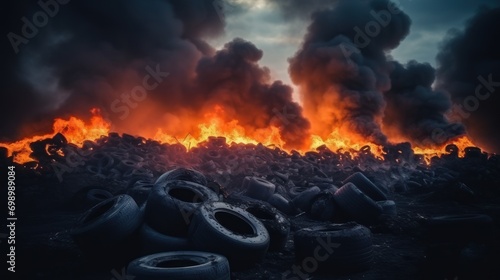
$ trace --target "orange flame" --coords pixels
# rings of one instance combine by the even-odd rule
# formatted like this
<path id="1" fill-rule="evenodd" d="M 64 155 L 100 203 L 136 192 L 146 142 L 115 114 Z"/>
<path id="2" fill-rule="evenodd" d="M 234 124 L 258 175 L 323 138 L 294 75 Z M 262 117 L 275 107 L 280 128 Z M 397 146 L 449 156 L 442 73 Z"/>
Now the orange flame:
<path id="1" fill-rule="evenodd" d="M 273 145 L 283 149 L 284 141 L 280 138 L 279 128 L 273 126 L 255 130 L 249 132 L 235 120 L 227 122 L 221 117 L 224 113 L 223 108 L 216 107 L 213 113 L 204 115 L 207 121 L 198 125 L 198 130 L 195 136 L 190 134 L 180 139 L 166 132 L 159 128 L 152 139 L 160 142 L 169 144 L 180 143 L 188 148 L 192 148 L 205 141 L 211 136 L 220 136 L 225 137 L 227 143 L 262 144 L 268 146 Z M 76 117 L 70 117 L 67 121 L 59 118 L 54 119 L 53 132 L 49 134 L 33 136 L 11 143 L 0 143 L 0 146 L 6 147 L 16 163 L 25 163 L 33 160 L 30 157 L 31 150 L 29 144 L 36 141 L 52 137 L 57 133 L 62 133 L 69 142 L 81 146 L 84 140 L 95 140 L 109 133 L 111 124 L 103 119 L 98 109 L 91 109 L 92 116 L 88 124 Z M 382 148 L 376 144 L 368 143 L 356 135 L 346 135 L 335 128 L 325 140 L 317 135 L 312 135 L 309 150 L 314 150 L 321 145 L 325 145 L 334 152 L 340 149 L 348 151 L 353 150 L 359 151 L 363 146 L 369 145 L 375 156 L 382 156 Z M 423 154 L 428 162 L 431 157 L 445 154 L 444 145 L 440 148 L 413 147 L 415 154 Z M 457 144 L 463 157 L 465 147 L 475 146 L 469 138 L 464 136 L 448 144 Z"/>
<path id="2" fill-rule="evenodd" d="M 30 157 L 31 150 L 29 145 L 30 143 L 48 138 L 52 138 L 56 133 L 61 133 L 65 136 L 69 143 L 80 145 L 86 140 L 93 140 L 97 139 L 103 135 L 108 135 L 110 128 L 110 124 L 104 120 L 100 114 L 100 110 L 95 108 L 91 110 L 92 116 L 88 125 L 81 119 L 74 117 L 70 117 L 69 120 L 65 120 L 58 118 L 54 120 L 53 127 L 53 132 L 49 134 L 32 136 L 33 137 L 28 137 L 12 143 L 0 143 L 0 146 L 5 146 L 9 151 L 9 155 L 14 155 L 14 161 L 20 163 L 25 163 L 33 160 Z"/>

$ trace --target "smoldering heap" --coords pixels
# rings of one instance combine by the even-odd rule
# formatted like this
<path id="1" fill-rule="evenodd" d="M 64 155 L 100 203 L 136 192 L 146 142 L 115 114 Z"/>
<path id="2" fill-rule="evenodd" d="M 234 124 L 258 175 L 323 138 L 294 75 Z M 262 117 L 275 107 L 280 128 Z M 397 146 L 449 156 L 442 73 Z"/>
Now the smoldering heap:
<path id="1" fill-rule="evenodd" d="M 412 61 L 405 65 L 393 60 L 388 54 L 410 33 L 411 19 L 389 0 L 349 1 L 345 0 L 313 1 L 305 8 L 301 1 L 272 1 L 285 12 L 285 20 L 297 16 L 303 19 L 311 13 L 311 24 L 300 48 L 290 60 L 289 71 L 292 79 L 300 88 L 302 107 L 292 99 L 292 89 L 280 81 L 272 81 L 269 69 L 258 64 L 264 53 L 245 39 L 235 39 L 217 51 L 205 41 L 224 33 L 225 22 L 213 0 L 177 1 L 173 0 L 146 2 L 112 0 L 104 2 L 74 0 L 70 5 L 60 6 L 57 16 L 50 18 L 51 24 L 39 29 L 38 35 L 25 44 L 19 44 L 20 53 L 6 62 L 4 90 L 9 93 L 1 106 L 2 116 L 13 121 L 0 123 L 1 141 L 10 141 L 47 129 L 54 118 L 74 115 L 84 118 L 88 117 L 90 108 L 97 107 L 112 121 L 115 130 L 151 135 L 160 127 L 172 135 L 187 135 L 218 105 L 223 111 L 219 117 L 226 121 L 236 120 L 248 132 L 272 126 L 278 127 L 286 148 L 305 148 L 312 133 L 325 137 L 335 128 L 358 140 L 384 145 L 392 142 L 407 141 L 417 145 L 441 145 L 466 132 L 461 122 L 465 123 L 476 140 L 488 138 L 483 131 L 491 131 L 494 126 L 488 114 L 495 108 L 497 97 L 481 105 L 484 109 L 469 118 L 452 121 L 447 116 L 452 107 L 449 92 L 454 102 L 462 102 L 464 97 L 473 93 L 477 76 L 473 69 L 482 69 L 480 75 L 495 82 L 498 69 L 497 42 L 476 29 L 498 26 L 498 9 L 483 10 L 470 22 L 466 30 L 451 37 L 444 46 L 439 58 L 437 89 L 432 86 L 435 81 L 435 70 L 429 65 Z M 129 98 L 136 86 L 142 84 L 145 76 L 152 73 L 169 75 L 148 89 L 142 105 Z M 12 4 L 11 32 L 19 29 L 19 19 L 40 9 L 20 1 Z M 283 111 L 294 119 L 279 117 Z M 489 148 L 500 142 L 485 143 Z M 473 41 L 484 42 L 469 46 Z"/>
<path id="2" fill-rule="evenodd" d="M 74 115 L 83 117 L 88 116 L 89 108 L 98 107 L 119 131 L 133 131 L 152 136 L 159 126 L 173 135 L 192 133 L 191 129 L 197 125 L 218 105 L 225 112 L 219 116 L 224 121 L 235 120 L 248 131 L 274 126 L 279 128 L 281 137 L 289 148 L 305 147 L 309 136 L 309 121 L 302 116 L 302 109 L 292 98 L 292 89 L 280 81 L 271 81 L 269 69 L 259 66 L 258 62 L 262 57 L 262 51 L 249 42 L 239 39 L 229 42 L 223 49 L 216 52 L 204 39 L 224 33 L 224 23 L 217 6 L 211 0 L 138 2 L 129 0 L 100 2 L 94 1 L 78 1 L 64 7 L 49 28 L 40 31 L 44 35 L 25 45 L 20 45 L 19 61 L 12 66 L 14 75 L 6 90 L 14 94 L 9 94 L 9 105 L 1 112 L 15 121 L 1 124 L 2 135 L 11 139 L 22 137 L 27 130 L 31 133 L 38 127 L 48 127 L 53 118 Z M 147 98 L 140 98 L 146 105 L 139 106 L 131 90 L 142 84 L 146 74 L 158 80 L 148 86 Z M 277 112 L 284 112 L 293 119 L 280 118 Z"/>

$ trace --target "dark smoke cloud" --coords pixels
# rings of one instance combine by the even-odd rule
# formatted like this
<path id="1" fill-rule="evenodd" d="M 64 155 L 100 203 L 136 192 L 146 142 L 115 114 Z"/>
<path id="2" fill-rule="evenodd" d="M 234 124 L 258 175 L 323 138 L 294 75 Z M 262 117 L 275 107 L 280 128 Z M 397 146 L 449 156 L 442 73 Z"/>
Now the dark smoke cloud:
<path id="1" fill-rule="evenodd" d="M 290 72 L 293 82 L 300 86 L 307 116 L 312 118 L 317 111 L 320 116 L 315 118 L 316 128 L 321 127 L 319 131 L 323 136 L 336 127 L 341 127 L 356 133 L 370 141 L 380 144 L 386 143 L 386 137 L 382 132 L 380 124 L 385 104 L 382 92 L 390 90 L 390 65 L 387 61 L 385 52 L 397 47 L 399 43 L 408 34 L 411 21 L 407 15 L 401 11 L 394 8 L 389 1 L 381 0 L 371 1 L 339 1 L 335 8 L 314 13 L 312 17 L 313 21 L 309 28 L 302 47 L 290 61 Z M 378 25 L 379 29 L 373 36 L 366 35 L 366 27 L 370 24 Z M 385 14 L 385 21 L 383 26 L 375 21 L 373 14 Z"/>
<path id="2" fill-rule="evenodd" d="M 483 7 L 473 18 L 469 20 L 464 31 L 450 31 L 449 37 L 445 40 L 437 57 L 439 67 L 437 73 L 438 80 L 437 84 L 439 88 L 449 92 L 455 105 L 453 112 L 454 117 L 465 124 L 468 132 L 474 141 L 491 152 L 500 153 L 500 131 L 498 127 L 498 113 L 500 106 L 500 98 L 499 94 L 500 88 L 500 40 L 496 31 L 500 29 L 500 8 L 489 9 Z"/>
<path id="3" fill-rule="evenodd" d="M 410 61 L 406 67 L 397 62 L 393 62 L 394 68 L 391 74 L 392 89 L 385 94 L 387 105 L 384 116 L 384 128 L 391 131 L 395 135 L 404 139 L 409 140 L 421 146 L 440 145 L 445 143 L 457 136 L 465 133 L 463 125 L 456 123 L 450 123 L 444 116 L 451 107 L 451 102 L 449 98 L 445 93 L 433 90 L 431 87 L 435 79 L 435 69 L 427 63 L 422 64 L 415 61 Z"/>
<path id="4" fill-rule="evenodd" d="M 74 115 L 88 118 L 90 108 L 97 107 L 112 121 L 114 129 L 131 133 L 153 135 L 158 127 L 177 135 L 190 133 L 209 110 L 219 101 L 227 112 L 247 128 L 254 129 L 276 125 L 289 146 L 298 147 L 306 142 L 308 123 L 301 115 L 301 107 L 291 101 L 291 88 L 278 82 L 270 82 L 269 71 L 256 64 L 263 53 L 250 43 L 237 40 L 227 45 L 225 49 L 217 53 L 204 39 L 224 33 L 224 10 L 212 0 L 180 0 L 138 1 L 134 0 L 82 1 L 75 0 L 65 5 L 59 5 L 59 11 L 29 44 L 19 46 L 20 52 L 10 63 L 12 78 L 4 88 L 8 91 L 8 104 L 1 112 L 3 119 L 11 116 L 11 121 L 0 124 L 2 140 L 14 139 L 43 129 L 48 133 L 53 118 Z M 142 84 L 143 79 L 152 69 L 169 75 L 156 88 L 148 90 L 145 101 L 128 103 L 123 94 L 130 96 L 132 88 Z M 29 18 L 41 8 L 34 3 L 22 2 L 17 19 L 12 21 L 11 31 L 20 34 L 22 23 L 19 19 L 23 15 Z M 285 106 L 289 115 L 297 116 L 293 121 L 275 117 Z M 9 45 L 6 51 L 14 53 Z"/>
<path id="5" fill-rule="evenodd" d="M 179 89 L 189 84 L 188 79 L 194 71 L 198 59 L 203 55 L 214 53 L 202 38 L 222 33 L 224 24 L 219 17 L 211 0 L 200 0 L 182 1 L 178 0 L 152 1 L 117 0 L 103 1 L 92 0 L 88 1 L 73 0 L 64 5 L 59 4 L 57 13 L 49 19 L 48 24 L 38 29 L 38 34 L 27 43 L 19 45 L 19 52 L 16 56 L 11 46 L 4 46 L 4 51 L 10 58 L 7 68 L 8 75 L 3 89 L 7 91 L 7 102 L 3 102 L 2 119 L 8 118 L 12 121 L 0 123 L 1 138 L 13 139 L 23 135 L 27 131 L 33 133 L 32 126 L 49 128 L 53 117 L 71 115 L 86 116 L 91 107 L 98 107 L 106 111 L 110 111 L 110 104 L 115 100 L 138 84 L 146 74 L 145 67 L 150 64 L 153 69 L 158 63 L 162 71 L 169 72 L 174 83 L 166 81 L 150 94 L 160 102 L 169 98 L 162 89 L 169 88 L 173 95 L 182 95 Z M 31 21 L 35 12 L 43 10 L 33 1 L 19 1 L 12 9 L 16 14 L 10 18 L 7 32 L 13 32 L 21 36 L 23 23 L 20 18 L 24 16 Z M 119 128 L 122 124 L 115 113 L 109 112 L 109 116 Z"/>
<path id="6" fill-rule="evenodd" d="M 306 148 L 309 136 L 309 121 L 302 116 L 302 109 L 297 103 L 292 101 L 292 88 L 279 81 L 271 82 L 270 69 L 260 67 L 257 63 L 263 56 L 263 52 L 255 47 L 252 43 L 240 39 L 236 39 L 225 45 L 223 50 L 218 51 L 214 57 L 203 58 L 198 65 L 197 72 L 198 91 L 207 94 L 206 99 L 223 106 L 229 111 L 228 120 L 234 119 L 238 120 L 240 125 L 250 129 L 269 128 L 272 124 L 280 129 L 280 133 L 288 148 Z"/>
<path id="7" fill-rule="evenodd" d="M 380 144 L 387 144 L 387 138 L 408 141 L 421 146 L 439 145 L 464 133 L 463 125 L 449 122 L 445 115 L 451 109 L 451 102 L 445 93 L 433 90 L 431 86 L 435 78 L 435 71 L 429 64 L 422 64 L 412 61 L 405 67 L 388 57 L 387 53 L 398 46 L 409 33 L 411 19 L 393 3 L 387 0 L 357 1 L 345 1 L 339 0 L 333 9 L 322 10 L 314 13 L 302 48 L 290 61 L 290 71 L 293 82 L 301 86 L 306 115 L 315 120 L 313 130 L 325 136 L 334 128 L 338 128 L 356 133 L 365 139 Z"/>

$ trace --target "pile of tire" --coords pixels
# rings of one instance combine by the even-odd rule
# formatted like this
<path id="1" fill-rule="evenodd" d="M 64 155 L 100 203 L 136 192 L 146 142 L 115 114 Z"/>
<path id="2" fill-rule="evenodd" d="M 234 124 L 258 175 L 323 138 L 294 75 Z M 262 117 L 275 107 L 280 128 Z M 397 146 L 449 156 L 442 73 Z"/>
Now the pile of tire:
<path id="1" fill-rule="evenodd" d="M 343 186 L 333 194 L 333 199 L 338 206 L 344 216 L 361 224 L 370 224 L 376 222 L 382 215 L 389 216 L 394 216 L 396 213 L 396 207 L 395 202 L 387 199 L 388 190 L 382 186 L 378 186 L 371 181 L 362 172 L 356 172 L 343 181 Z"/>
<path id="2" fill-rule="evenodd" d="M 70 233 L 85 255 L 100 262 L 108 263 L 112 260 L 120 262 L 135 260 L 129 263 L 129 274 L 141 279 L 158 279 L 156 277 L 166 277 L 166 279 L 197 279 L 208 271 L 212 271 L 213 279 L 229 279 L 229 271 L 251 267 L 264 258 L 271 244 L 271 250 L 282 249 L 288 237 L 289 225 L 285 236 L 278 234 L 275 228 L 271 236 L 267 229 L 274 219 L 285 219 L 280 216 L 269 217 L 270 213 L 278 213 L 275 209 L 248 207 L 244 208 L 222 202 L 218 194 L 206 186 L 208 181 L 203 174 L 193 169 L 177 168 L 160 176 L 151 188 L 142 190 L 149 195 L 140 208 L 135 200 L 128 193 L 105 199 L 107 194 L 102 191 L 93 190 L 90 194 L 93 199 L 104 199 L 83 214 Z"/>
<path id="3" fill-rule="evenodd" d="M 363 174 L 360 172 L 356 172 L 344 180 L 342 188 L 337 188 L 329 178 L 316 176 L 304 187 L 292 187 L 284 194 L 278 186 L 262 178 L 252 176 L 248 176 L 244 178 L 242 185 L 244 192 L 243 194 L 251 198 L 267 202 L 285 214 L 290 215 L 302 212 L 306 212 L 310 218 L 320 221 L 331 221 L 336 222 L 355 221 L 361 224 L 369 224 L 377 222 L 380 217 L 391 217 L 396 215 L 396 205 L 394 201 L 387 199 L 388 190 L 377 186 Z"/>
<path id="4" fill-rule="evenodd" d="M 145 255 L 155 253 L 176 250 L 196 250 L 215 253 L 222 255 L 228 259 L 231 268 L 238 269 L 251 266 L 263 259 L 268 249 L 270 241 L 270 236 L 264 225 L 253 215 L 241 208 L 222 202 L 216 192 L 207 187 L 207 181 L 204 175 L 197 171 L 190 169 L 179 168 L 168 172 L 159 177 L 146 203 L 145 212 L 145 218 L 141 238 Z"/>

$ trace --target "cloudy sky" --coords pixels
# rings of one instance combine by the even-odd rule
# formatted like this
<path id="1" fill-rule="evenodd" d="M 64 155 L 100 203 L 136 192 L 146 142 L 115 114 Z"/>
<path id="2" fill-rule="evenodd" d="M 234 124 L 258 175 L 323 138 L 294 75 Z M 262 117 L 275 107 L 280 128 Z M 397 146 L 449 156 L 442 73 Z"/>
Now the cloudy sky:
<path id="1" fill-rule="evenodd" d="M 227 24 L 225 36 L 211 42 L 218 48 L 235 37 L 241 37 L 254 43 L 259 48 L 265 52 L 261 63 L 270 68 L 275 78 L 282 80 L 292 85 L 288 73 L 288 64 L 287 59 L 293 55 L 298 49 L 309 24 L 309 13 L 317 6 L 326 6 L 328 2 L 336 2 L 328 0 L 229 0 L 229 4 L 224 6 Z M 427 62 L 436 67 L 435 57 L 440 44 L 450 29 L 463 29 L 465 23 L 483 5 L 495 7 L 500 5 L 500 0 L 400 0 L 395 1 L 405 13 L 409 15 L 412 21 L 410 34 L 397 49 L 392 52 L 393 57 L 397 60 L 404 63 L 412 59 L 422 62 Z M 278 2 L 291 2 L 295 6 L 301 1 L 300 9 L 293 11 L 284 11 L 274 4 Z"/>

